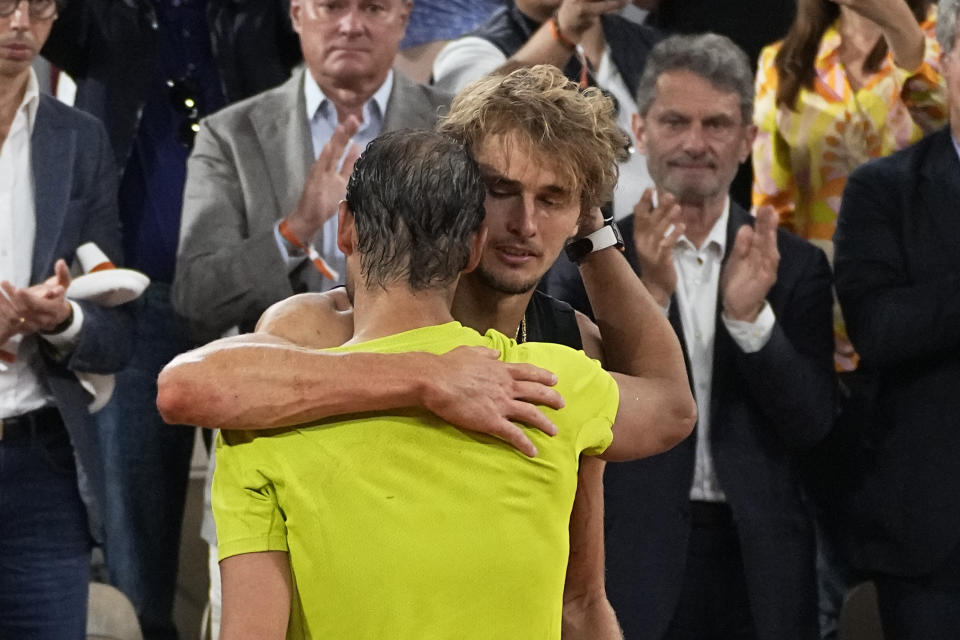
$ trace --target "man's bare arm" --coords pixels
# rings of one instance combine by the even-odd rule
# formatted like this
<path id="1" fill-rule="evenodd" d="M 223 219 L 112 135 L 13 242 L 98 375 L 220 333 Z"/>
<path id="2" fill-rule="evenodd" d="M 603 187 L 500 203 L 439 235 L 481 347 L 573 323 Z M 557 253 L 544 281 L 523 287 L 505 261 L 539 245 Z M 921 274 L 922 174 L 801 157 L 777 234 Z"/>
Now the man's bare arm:
<path id="1" fill-rule="evenodd" d="M 551 387 L 556 381 L 554 374 L 529 364 L 508 364 L 497 361 L 495 351 L 478 347 L 462 347 L 441 356 L 426 353 L 382 354 L 317 352 L 317 348 L 340 345 L 352 335 L 352 318 L 343 291 L 295 296 L 268 309 L 258 326 L 257 333 L 223 339 L 177 357 L 160 373 L 157 405 L 166 422 L 224 429 L 268 428 L 294 425 L 347 413 L 422 406 L 457 427 L 499 437 L 528 455 L 536 455 L 536 448 L 515 420 L 554 435 L 557 429 L 535 405 L 562 408 L 563 400 Z"/>
<path id="2" fill-rule="evenodd" d="M 577 487 L 569 524 L 570 551 L 564 585 L 562 631 L 562 640 L 622 640 L 622 634 L 614 611 L 607 598 L 605 587 L 603 484 L 604 461 L 592 456 L 581 456 Z M 602 358 L 602 345 L 597 327 L 587 320 L 589 324 L 581 326 L 581 337 L 585 354 L 598 360 Z"/>
<path id="3" fill-rule="evenodd" d="M 601 457 L 608 460 L 622 460 L 653 455 L 668 450 L 690 434 L 696 421 L 696 405 L 691 392 L 679 339 L 661 309 L 621 254 L 613 248 L 589 254 L 580 264 L 580 271 L 596 322 L 596 327 L 582 314 L 578 316 L 584 340 L 600 340 L 603 367 L 613 373 L 620 389 L 620 403 L 614 429 L 614 443 Z M 580 234 L 587 234 L 591 229 L 583 227 Z M 599 227 L 595 216 L 591 226 Z"/>
<path id="4" fill-rule="evenodd" d="M 574 52 L 574 46 L 581 43 L 588 31 L 597 26 L 600 16 L 618 11 L 627 4 L 627 0 L 563 0 L 556 12 L 556 27 L 547 21 L 535 31 L 528 41 L 497 70 L 502 73 L 508 73 L 516 68 L 541 64 L 552 64 L 562 70 Z M 557 36 L 553 31 L 558 28 Z"/>
<path id="5" fill-rule="evenodd" d="M 237 555 L 226 558 L 220 562 L 222 589 L 222 618 L 220 640 L 281 640 L 285 638 L 289 620 L 292 591 L 288 553 L 278 551 L 270 551 Z"/>
<path id="6" fill-rule="evenodd" d="M 562 640 L 622 640 L 622 634 L 615 613 L 606 596 L 603 515 L 603 489 L 602 480 L 605 462 L 595 457 L 583 456 L 581 460 L 577 488 L 569 525 L 570 543 L 570 553 L 564 586 L 563 603 Z"/>

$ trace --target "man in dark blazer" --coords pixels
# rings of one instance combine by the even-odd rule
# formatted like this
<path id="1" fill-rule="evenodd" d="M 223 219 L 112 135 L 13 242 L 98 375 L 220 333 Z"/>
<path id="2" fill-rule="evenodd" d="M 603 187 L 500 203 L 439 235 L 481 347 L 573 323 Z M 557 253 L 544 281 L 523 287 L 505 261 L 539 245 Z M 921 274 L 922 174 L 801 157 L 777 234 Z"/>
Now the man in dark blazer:
<path id="1" fill-rule="evenodd" d="M 960 334 L 960 60 L 957 20 L 960 3 L 956 0 L 941 1 L 937 33 L 943 50 L 942 66 L 949 94 L 950 126 L 893 155 L 861 166 L 848 180 L 834 238 L 837 293 L 853 344 L 861 356 L 861 371 L 870 378 L 870 409 L 851 460 L 852 480 L 842 494 L 840 514 L 845 514 L 843 535 L 852 561 L 875 580 L 886 638 L 935 640 L 960 637 Z"/>
<path id="2" fill-rule="evenodd" d="M 755 131 L 752 125 L 752 76 L 747 58 L 727 37 L 710 35 L 671 37 L 654 47 L 640 83 L 635 131 L 658 190 L 658 199 L 675 205 L 655 208 L 649 193 L 620 224 L 626 243 L 625 254 L 680 336 L 699 412 L 695 434 L 669 452 L 636 462 L 608 465 L 605 476 L 607 591 L 628 639 L 817 639 L 814 527 L 805 507 L 797 468 L 798 453 L 818 442 L 832 426 L 833 398 L 830 271 L 823 252 L 777 227 L 773 211 L 761 209 L 756 220 L 729 199 L 728 190 L 738 165 L 747 158 Z M 575 278 L 560 270 L 551 275 L 550 292 L 576 303 L 581 291 Z"/>
<path id="3" fill-rule="evenodd" d="M 85 634 L 91 538 L 103 539 L 103 480 L 98 440 L 87 407 L 91 400 L 73 372 L 109 373 L 123 367 L 133 350 L 133 320 L 129 309 L 73 300 L 65 295 L 71 278 L 67 265 L 80 245 L 91 241 L 116 260 L 121 253 L 113 155 L 101 123 L 42 94 L 30 64 L 48 35 L 57 10 L 56 2 L 12 2 L 12 11 L 0 15 L 0 288 L 0 511 L 0 638 L 79 638 Z"/>

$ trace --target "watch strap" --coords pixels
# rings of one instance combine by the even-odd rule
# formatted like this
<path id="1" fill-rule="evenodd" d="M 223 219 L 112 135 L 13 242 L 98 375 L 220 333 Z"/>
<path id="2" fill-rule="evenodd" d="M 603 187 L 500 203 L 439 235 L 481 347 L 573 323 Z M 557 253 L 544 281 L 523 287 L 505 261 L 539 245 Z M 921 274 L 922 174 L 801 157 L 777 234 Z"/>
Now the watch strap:
<path id="1" fill-rule="evenodd" d="M 578 263 L 589 254 L 614 246 L 621 250 L 625 247 L 619 230 L 612 220 L 599 229 L 582 238 L 572 241 L 566 245 L 565 252 L 568 258 L 574 263 Z"/>

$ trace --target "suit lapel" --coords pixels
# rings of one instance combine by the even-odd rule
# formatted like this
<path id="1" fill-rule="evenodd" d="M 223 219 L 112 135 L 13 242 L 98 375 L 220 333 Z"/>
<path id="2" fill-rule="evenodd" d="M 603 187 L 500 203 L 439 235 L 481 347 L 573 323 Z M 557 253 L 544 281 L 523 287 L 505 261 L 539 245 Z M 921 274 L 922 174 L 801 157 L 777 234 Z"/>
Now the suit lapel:
<path id="1" fill-rule="evenodd" d="M 73 180 L 72 172 L 76 151 L 76 139 L 74 130 L 62 127 L 56 118 L 52 108 L 46 102 L 49 98 L 41 96 L 31 142 L 31 161 L 35 185 L 42 185 L 42 189 L 34 187 L 36 229 L 31 276 L 31 283 L 37 283 L 52 273 L 54 261 L 64 253 L 58 249 L 70 200 L 70 190 Z"/>
<path id="2" fill-rule="evenodd" d="M 262 102 L 250 115 L 251 122 L 261 146 L 272 190 L 282 215 L 286 215 L 295 208 L 306 180 L 308 171 L 313 162 L 312 138 L 306 116 L 305 98 L 303 92 L 304 70 L 296 74 L 281 87 L 272 100 Z M 295 189 L 290 185 L 298 185 Z"/>
<path id="3" fill-rule="evenodd" d="M 723 257 L 720 276 L 718 280 L 717 303 L 715 311 L 714 353 L 712 370 L 711 409 L 711 431 L 715 433 L 715 429 L 723 423 L 714 418 L 720 415 L 724 384 L 724 376 L 735 370 L 736 346 L 726 330 L 721 317 L 723 300 L 720 285 L 722 278 L 722 270 L 725 266 L 732 250 L 737 233 L 743 225 L 752 225 L 752 216 L 738 205 L 731 201 L 730 206 L 730 213 L 726 233 L 726 244 Z"/>

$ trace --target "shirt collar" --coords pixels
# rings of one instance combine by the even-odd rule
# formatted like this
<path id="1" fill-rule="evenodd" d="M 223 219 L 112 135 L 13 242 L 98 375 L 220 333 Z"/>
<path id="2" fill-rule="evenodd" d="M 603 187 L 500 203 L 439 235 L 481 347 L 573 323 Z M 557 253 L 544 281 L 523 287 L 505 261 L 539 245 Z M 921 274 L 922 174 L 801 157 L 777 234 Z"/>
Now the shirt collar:
<path id="1" fill-rule="evenodd" d="M 308 121 L 312 121 L 319 110 L 330 102 L 329 98 L 325 95 L 308 69 L 304 73 L 304 91 L 306 107 L 306 113 Z M 376 107 L 381 117 L 386 113 L 387 103 L 393 87 L 394 74 L 391 68 L 384 81 L 373 95 L 364 105 L 364 115 L 366 116 L 367 110 L 373 103 Z"/>
<path id="2" fill-rule="evenodd" d="M 954 148 L 957 153 L 958 157 L 959 160 L 960 158 L 960 142 L 958 142 L 957 138 L 952 135 L 952 132 L 951 135 L 951 140 L 953 144 Z"/>
<path id="3" fill-rule="evenodd" d="M 35 71 L 31 67 L 25 93 L 18 111 L 23 111 L 26 118 L 28 134 L 32 135 L 39 103 L 39 85 Z"/>
<path id="4" fill-rule="evenodd" d="M 705 246 L 710 246 L 712 243 L 717 245 L 721 256 L 725 255 L 726 249 L 727 231 L 730 215 L 730 199 L 728 195 L 725 201 L 723 211 L 721 215 L 715 223 L 706 239 Z"/>
<path id="5" fill-rule="evenodd" d="M 814 63 L 815 69 L 822 69 L 829 68 L 832 64 L 831 58 L 836 55 L 842 43 L 842 39 L 838 27 L 839 23 L 838 19 L 826 29 L 821 37 Z"/>
<path id="6" fill-rule="evenodd" d="M 700 250 L 704 250 L 714 245 L 718 248 L 720 257 L 724 255 L 726 250 L 727 232 L 727 228 L 730 215 L 730 199 L 729 195 L 725 200 L 723 211 L 713 225 Z M 676 243 L 686 246 L 695 251 L 697 250 L 692 243 L 685 235 L 680 235 Z"/>

